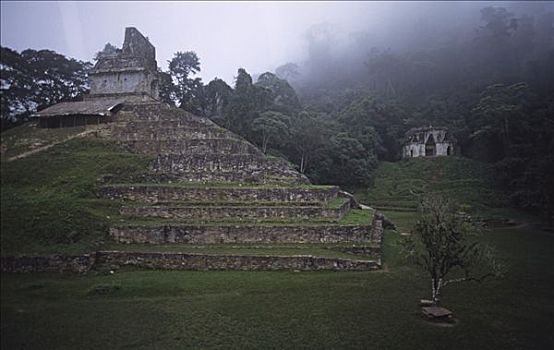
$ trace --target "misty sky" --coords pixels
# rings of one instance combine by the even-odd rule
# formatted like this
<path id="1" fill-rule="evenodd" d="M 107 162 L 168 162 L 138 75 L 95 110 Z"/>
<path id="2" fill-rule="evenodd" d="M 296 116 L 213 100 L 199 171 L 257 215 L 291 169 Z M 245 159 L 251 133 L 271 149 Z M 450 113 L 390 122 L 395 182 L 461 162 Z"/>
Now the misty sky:
<path id="1" fill-rule="evenodd" d="M 158 64 L 165 69 L 174 52 L 195 50 L 201 59 L 202 78 L 207 82 L 217 76 L 232 84 L 238 68 L 245 67 L 251 74 L 274 70 L 278 66 L 289 61 L 300 62 L 307 56 L 306 32 L 311 26 L 323 23 L 330 23 L 336 32 L 337 48 L 354 33 L 364 32 L 378 47 L 396 47 L 413 44 L 414 23 L 430 32 L 444 33 L 449 31 L 456 32 L 456 28 L 469 21 L 474 25 L 479 25 L 479 9 L 492 4 L 481 2 L 445 2 L 441 3 L 391 2 L 157 2 L 21 2 L 11 2 L 1 1 L 1 44 L 19 51 L 27 48 L 40 49 L 47 48 L 77 59 L 92 61 L 93 54 L 101 49 L 107 41 L 121 47 L 125 26 L 136 26 L 156 46 Z M 522 4 L 493 2 L 494 6 L 513 7 L 533 7 L 536 12 L 547 3 Z"/>

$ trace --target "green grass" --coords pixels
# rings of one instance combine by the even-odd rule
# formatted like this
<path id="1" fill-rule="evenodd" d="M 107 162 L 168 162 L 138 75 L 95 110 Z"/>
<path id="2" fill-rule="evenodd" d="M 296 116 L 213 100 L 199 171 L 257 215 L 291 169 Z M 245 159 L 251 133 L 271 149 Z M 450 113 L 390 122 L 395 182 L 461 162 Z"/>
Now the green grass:
<path id="1" fill-rule="evenodd" d="M 146 171 L 151 158 L 124 152 L 111 143 L 93 138 L 82 138 L 69 141 L 23 159 L 1 163 L 1 255 L 29 253 L 79 253 L 97 249 L 107 238 L 108 217 L 118 212 L 118 203 L 114 201 L 95 199 L 94 189 L 99 175 L 117 173 L 124 177 Z"/>
<path id="2" fill-rule="evenodd" d="M 357 198 L 362 202 L 383 210 L 416 209 L 418 205 L 418 198 L 422 195 L 428 193 L 438 193 L 448 197 L 461 204 L 466 204 L 477 210 L 506 206 L 507 200 L 499 191 L 495 190 L 492 169 L 488 164 L 460 157 L 439 157 L 437 158 L 421 158 L 405 160 L 393 163 L 382 162 L 374 175 L 374 183 L 372 187 L 356 191 Z"/>
<path id="3" fill-rule="evenodd" d="M 339 258 L 357 260 L 368 260 L 368 256 L 357 255 L 341 252 L 339 248 L 358 246 L 364 246 L 368 242 L 356 242 L 354 243 L 316 244 L 309 243 L 303 244 L 295 243 L 285 244 L 281 243 L 277 244 L 272 243 L 244 244 L 206 244 L 202 245 L 194 244 L 131 244 L 111 243 L 104 246 L 103 250 L 131 251 L 142 252 L 171 252 L 201 254 L 245 255 L 272 256 L 308 255 L 322 257 Z"/>
<path id="4" fill-rule="evenodd" d="M 77 127 L 52 129 L 38 128 L 34 127 L 33 123 L 27 123 L 18 127 L 2 132 L 1 137 L 2 160 L 15 156 L 38 147 L 46 146 L 46 145 L 61 141 L 69 137 L 84 131 L 86 127 Z"/>
<path id="5" fill-rule="evenodd" d="M 372 210 L 350 209 L 341 219 L 337 219 L 321 217 L 313 218 L 280 218 L 276 217 L 260 218 L 228 218 L 206 219 L 202 220 L 196 219 L 169 219 L 154 217 L 132 217 L 115 214 L 110 217 L 110 222 L 114 225 L 137 225 L 148 226 L 171 225 L 234 225 L 238 224 L 243 225 L 257 225 L 261 226 L 268 225 L 326 225 L 368 225 L 372 222 L 374 211 Z"/>
<path id="6" fill-rule="evenodd" d="M 373 210 L 352 209 L 347 212 L 345 216 L 338 221 L 338 224 L 351 225 L 367 225 L 371 224 L 373 218 L 374 212 Z"/>
<path id="7" fill-rule="evenodd" d="M 28 349 L 128 349 L 206 349 L 229 348 L 260 349 L 508 349 L 550 349 L 554 344 L 551 322 L 554 312 L 554 266 L 553 236 L 530 228 L 496 230 L 488 233 L 485 238 L 496 246 L 501 258 L 510 266 L 505 278 L 480 285 L 472 283 L 448 286 L 444 291 L 443 304 L 454 312 L 459 321 L 455 327 L 440 327 L 428 324 L 421 319 L 418 300 L 429 296 L 429 281 L 418 269 L 405 263 L 399 254 L 399 235 L 388 231 L 384 242 L 386 267 L 384 272 L 194 272 L 121 270 L 112 275 L 100 273 L 85 276 L 52 274 L 1 274 L 1 344 L 3 349 L 23 348 Z"/>
<path id="8" fill-rule="evenodd" d="M 336 209 L 337 209 L 341 207 L 345 204 L 351 201 L 350 200 L 349 198 L 339 197 L 335 197 L 328 202 L 326 206 L 327 208 Z"/>

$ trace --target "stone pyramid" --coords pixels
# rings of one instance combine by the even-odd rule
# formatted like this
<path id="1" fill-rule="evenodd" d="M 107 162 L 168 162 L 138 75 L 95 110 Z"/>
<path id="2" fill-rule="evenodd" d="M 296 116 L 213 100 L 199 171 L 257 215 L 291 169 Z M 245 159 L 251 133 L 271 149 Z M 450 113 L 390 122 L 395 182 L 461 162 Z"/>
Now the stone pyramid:
<path id="1" fill-rule="evenodd" d="M 351 211 L 352 199 L 341 194 L 337 186 L 314 186 L 289 163 L 283 159 L 268 156 L 243 138 L 217 125 L 207 118 L 202 118 L 158 101 L 155 54 L 155 48 L 134 28 L 127 28 L 122 50 L 100 58 L 91 73 L 91 93 L 83 102 L 55 106 L 40 112 L 39 117 L 45 118 L 44 125 L 67 125 L 66 116 L 82 115 L 84 119 L 92 116 L 106 123 L 104 135 L 129 151 L 149 155 L 153 158 L 149 171 L 131 179 L 114 176 L 99 187 L 99 196 L 121 202 L 117 223 L 110 228 L 110 235 L 115 242 L 162 244 L 267 244 L 355 242 L 366 245 L 376 259 L 360 262 L 334 263 L 319 263 L 328 267 L 345 266 L 350 269 L 375 268 L 379 266 L 379 252 L 382 232 L 379 219 L 359 224 L 345 224 L 342 220 Z M 310 259 L 305 266 L 313 266 Z"/>

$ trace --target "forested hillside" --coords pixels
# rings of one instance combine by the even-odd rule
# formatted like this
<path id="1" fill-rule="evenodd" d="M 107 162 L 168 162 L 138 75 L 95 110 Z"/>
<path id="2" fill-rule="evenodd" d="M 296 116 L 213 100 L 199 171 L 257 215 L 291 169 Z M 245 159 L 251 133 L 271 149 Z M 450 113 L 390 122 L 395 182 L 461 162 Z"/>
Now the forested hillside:
<path id="1" fill-rule="evenodd" d="M 337 52 L 333 25 L 323 24 L 312 27 L 306 35 L 308 55 L 304 61 L 284 63 L 273 72 L 255 74 L 256 80 L 243 68 L 238 69 L 234 87 L 217 78 L 206 84 L 197 76 L 201 69 L 199 56 L 193 51 L 176 52 L 165 73 L 160 70 L 160 91 L 162 100 L 208 118 L 256 143 L 267 153 L 282 156 L 292 162 L 315 183 L 333 183 L 349 188 L 370 187 L 379 161 L 398 161 L 405 131 L 413 127 L 431 125 L 448 127 L 457 139 L 464 156 L 491 163 L 497 181 L 495 185 L 507 192 L 516 206 L 542 211 L 549 220 L 554 210 L 554 18 L 553 12 L 517 13 L 501 7 L 485 7 L 477 14 L 474 22 L 456 30 L 457 35 L 432 32 L 423 24 L 414 28 L 413 43 L 402 48 L 375 43 L 369 33 L 357 33 Z M 66 58 L 51 51 L 26 50 L 20 53 L 2 47 L 2 121 L 18 122 L 35 110 L 62 100 L 78 98 L 87 88 L 82 77 L 91 64 Z M 109 43 L 104 50 L 114 50 Z"/>

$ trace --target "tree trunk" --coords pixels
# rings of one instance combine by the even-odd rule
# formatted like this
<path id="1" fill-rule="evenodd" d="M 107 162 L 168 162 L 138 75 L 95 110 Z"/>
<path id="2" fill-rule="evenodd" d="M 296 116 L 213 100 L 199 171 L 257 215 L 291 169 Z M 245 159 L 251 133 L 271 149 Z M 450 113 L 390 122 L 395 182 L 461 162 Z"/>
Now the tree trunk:
<path id="1" fill-rule="evenodd" d="M 439 306 L 440 304 L 440 291 L 442 287 L 442 279 L 440 278 L 438 279 L 432 279 L 432 298 L 433 306 Z"/>

